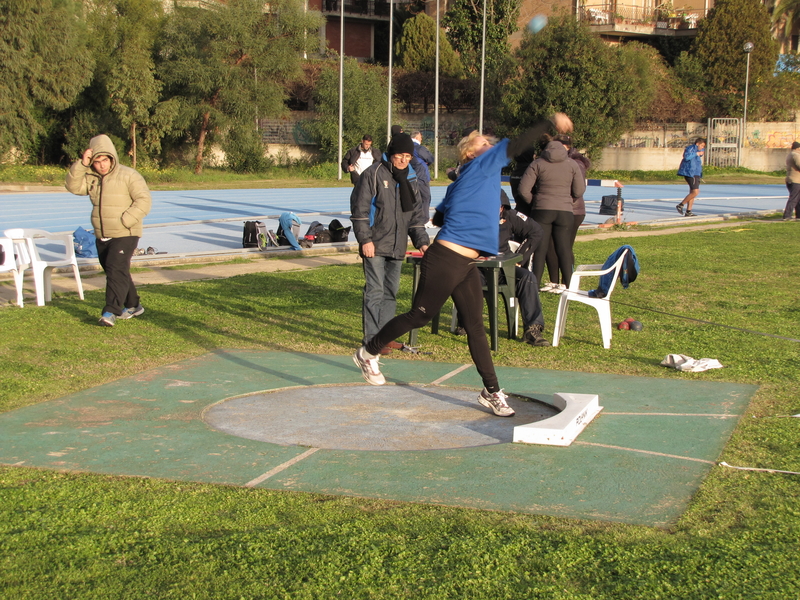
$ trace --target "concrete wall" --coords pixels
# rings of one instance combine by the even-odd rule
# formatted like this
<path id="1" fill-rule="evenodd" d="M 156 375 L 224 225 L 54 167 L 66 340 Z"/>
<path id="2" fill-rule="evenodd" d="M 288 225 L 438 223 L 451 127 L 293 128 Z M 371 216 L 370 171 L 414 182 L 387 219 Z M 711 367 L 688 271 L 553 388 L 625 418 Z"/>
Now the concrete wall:
<path id="1" fill-rule="evenodd" d="M 317 146 L 298 145 L 288 144 L 265 144 L 265 155 L 274 159 L 279 164 L 285 164 L 291 161 L 299 160 L 308 161 L 312 161 L 317 159 L 319 155 L 319 150 Z"/>
<path id="2" fill-rule="evenodd" d="M 683 148 L 610 148 L 604 148 L 602 158 L 593 162 L 593 169 L 606 171 L 617 170 L 631 170 L 658 171 L 677 170 L 683 156 Z M 785 161 L 789 148 L 742 148 L 741 166 L 758 171 L 777 171 L 785 168 Z"/>
<path id="3" fill-rule="evenodd" d="M 595 170 L 630 170 L 677 171 L 684 148 L 698 137 L 707 137 L 706 123 L 686 123 L 682 124 L 670 124 L 660 128 L 630 132 L 612 146 L 604 148 L 600 159 L 593 161 Z M 741 166 L 758 171 L 774 171 L 784 169 L 786 156 L 793 141 L 800 138 L 800 122 L 776 123 L 747 123 L 747 146 L 741 150 Z M 293 113 L 289 119 L 262 119 L 261 127 L 267 155 L 275 157 L 279 163 L 285 163 L 287 159 L 309 159 L 316 155 L 316 150 L 301 125 L 303 121 L 314 117 L 309 113 Z M 461 137 L 464 128 L 474 126 L 478 120 L 475 114 L 459 112 L 455 114 L 440 114 L 439 131 L 439 165 L 442 170 L 457 163 L 455 144 Z M 400 113 L 394 116 L 393 123 L 403 125 L 408 132 L 417 129 L 423 131 L 424 142 L 433 153 L 433 133 L 434 115 L 430 113 Z"/>

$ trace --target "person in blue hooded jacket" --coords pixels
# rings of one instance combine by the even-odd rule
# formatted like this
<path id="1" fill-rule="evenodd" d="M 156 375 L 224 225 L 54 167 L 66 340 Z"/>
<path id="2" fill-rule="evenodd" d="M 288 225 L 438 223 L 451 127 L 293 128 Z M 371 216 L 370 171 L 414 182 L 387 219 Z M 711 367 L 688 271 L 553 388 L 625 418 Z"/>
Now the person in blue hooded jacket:
<path id="1" fill-rule="evenodd" d="M 694 143 L 685 148 L 682 161 L 677 174 L 684 177 L 689 187 L 689 193 L 676 207 L 677 211 L 682 215 L 689 217 L 696 216 L 692 211 L 693 204 L 695 199 L 699 193 L 699 187 L 702 176 L 704 149 L 707 141 L 703 138 L 697 138 Z M 684 204 L 686 209 L 684 214 Z"/>

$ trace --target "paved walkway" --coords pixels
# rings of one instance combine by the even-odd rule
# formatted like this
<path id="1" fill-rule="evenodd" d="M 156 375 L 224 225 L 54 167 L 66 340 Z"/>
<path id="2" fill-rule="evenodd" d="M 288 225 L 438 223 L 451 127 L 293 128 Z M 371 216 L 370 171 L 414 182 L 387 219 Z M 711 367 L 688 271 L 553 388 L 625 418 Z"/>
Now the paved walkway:
<path id="1" fill-rule="evenodd" d="M 263 253 L 256 250 L 239 248 L 235 250 L 183 255 L 145 256 L 135 257 L 133 278 L 137 286 L 207 279 L 218 279 L 258 272 L 271 272 L 308 269 L 335 264 L 355 264 L 361 261 L 357 253 L 357 244 L 352 242 L 347 244 L 330 245 L 326 244 L 300 252 L 278 249 Z M 747 221 L 723 221 L 699 223 L 695 225 L 669 228 L 653 231 L 622 231 L 608 230 L 578 236 L 577 243 L 600 239 L 627 239 L 645 236 L 677 234 L 681 232 L 746 226 Z M 104 289 L 106 280 L 95 261 L 87 261 L 82 270 L 82 284 L 85 291 Z M 73 274 L 69 271 L 65 273 L 56 272 L 52 277 L 53 291 L 57 293 L 77 291 Z M 0 278 L 0 306 L 16 303 L 14 282 L 4 273 Z M 36 301 L 32 282 L 29 275 L 26 279 L 25 304 Z M 250 258 L 247 262 L 230 262 L 232 258 Z M 180 269 L 168 268 L 177 264 L 183 265 Z"/>

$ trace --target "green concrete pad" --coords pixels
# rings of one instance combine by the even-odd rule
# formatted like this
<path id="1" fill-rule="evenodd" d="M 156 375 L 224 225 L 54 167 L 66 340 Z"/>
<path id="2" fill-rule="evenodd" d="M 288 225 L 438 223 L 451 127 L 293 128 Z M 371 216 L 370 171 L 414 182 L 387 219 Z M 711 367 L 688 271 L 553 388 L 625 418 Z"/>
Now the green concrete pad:
<path id="1" fill-rule="evenodd" d="M 718 457 L 757 386 L 499 367 L 500 382 L 509 393 L 548 402 L 556 392 L 599 394 L 603 410 L 568 448 L 505 443 L 434 450 L 348 450 L 279 444 L 249 439 L 214 429 L 204 419 L 204 412 L 250 395 L 261 394 L 264 402 L 275 402 L 275 415 L 292 410 L 280 402 L 280 389 L 310 387 L 309 396 L 352 402 L 359 394 L 332 395 L 328 386 L 356 386 L 364 384 L 350 357 L 251 351 L 221 351 L 149 371 L 72 395 L 0 415 L 0 464 L 239 485 L 275 489 L 359 496 L 665 526 L 676 520 Z M 383 360 L 388 394 L 412 391 L 394 387 L 405 383 L 435 391 L 432 402 L 451 393 L 467 399 L 464 390 L 480 391 L 480 381 L 474 368 L 423 360 Z M 522 416 L 506 419 L 491 417 L 475 402 L 476 419 L 496 419 L 509 429 L 527 423 Z M 461 401 L 460 410 L 469 410 L 469 400 Z"/>

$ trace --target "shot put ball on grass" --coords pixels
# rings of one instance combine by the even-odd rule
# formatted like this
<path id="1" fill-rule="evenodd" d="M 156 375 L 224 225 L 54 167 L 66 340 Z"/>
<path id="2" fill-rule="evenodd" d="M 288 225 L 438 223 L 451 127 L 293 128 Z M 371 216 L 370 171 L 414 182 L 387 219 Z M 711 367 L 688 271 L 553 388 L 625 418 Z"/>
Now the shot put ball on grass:
<path id="1" fill-rule="evenodd" d="M 548 19 L 546 15 L 542 14 L 538 14 L 532 18 L 529 22 L 527 26 L 528 30 L 533 34 L 535 34 L 542 30 L 548 23 Z"/>

